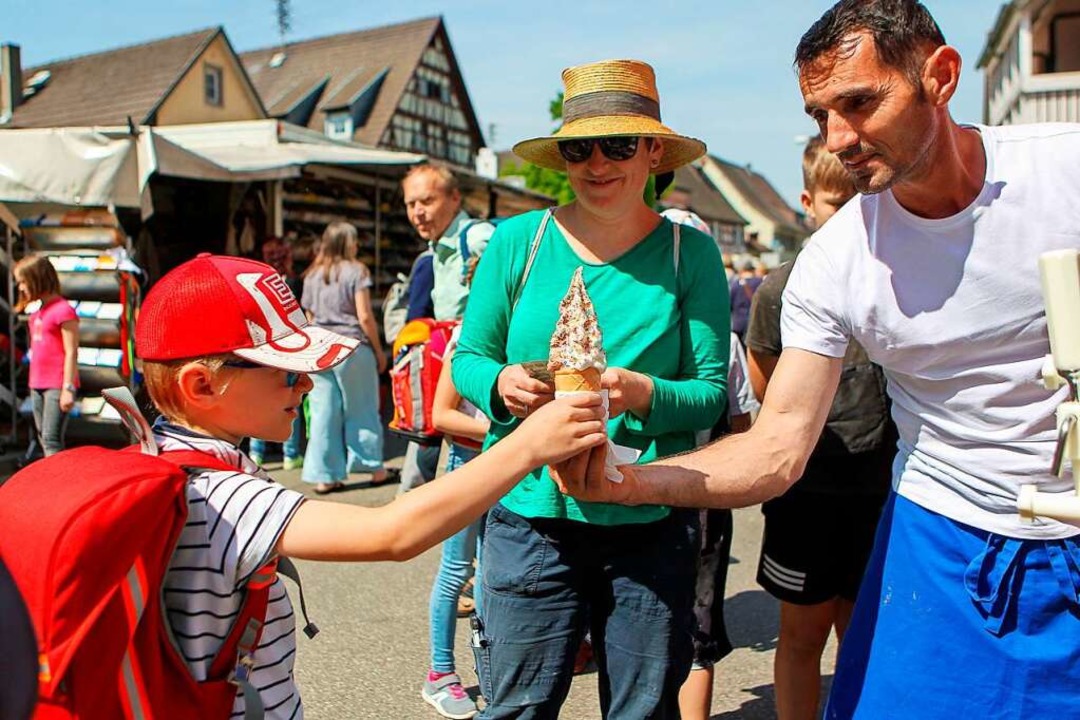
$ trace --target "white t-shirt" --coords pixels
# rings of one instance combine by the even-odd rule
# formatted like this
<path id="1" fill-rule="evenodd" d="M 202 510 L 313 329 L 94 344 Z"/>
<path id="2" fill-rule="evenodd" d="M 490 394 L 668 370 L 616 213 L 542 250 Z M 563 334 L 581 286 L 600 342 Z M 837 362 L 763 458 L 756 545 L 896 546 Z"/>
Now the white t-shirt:
<path id="1" fill-rule="evenodd" d="M 270 558 L 284 528 L 303 501 L 303 495 L 280 486 L 232 444 L 160 422 L 154 428 L 155 439 L 163 451 L 196 450 L 209 453 L 237 467 L 237 472 L 214 471 L 192 476 L 187 489 L 189 515 L 165 578 L 163 592 L 168 620 L 185 661 L 196 680 L 204 680 L 239 611 L 247 578 Z M 280 575 L 271 587 L 262 633 L 256 650 L 249 682 L 259 691 L 268 720 L 303 719 L 301 699 L 292 675 L 296 648 L 294 611 Z M 244 709 L 242 694 L 238 691 L 231 717 L 242 717 Z"/>
<path id="2" fill-rule="evenodd" d="M 1053 521 L 1022 522 L 1016 504 L 1020 485 L 1034 483 L 1044 492 L 1071 492 L 1071 475 L 1058 479 L 1049 473 L 1056 437 L 1054 410 L 1065 398 L 1065 391 L 1049 392 L 1038 382 L 1040 367 L 1049 347 L 1037 259 L 1045 251 L 1080 247 L 1080 124 L 1041 124 L 1004 127 L 975 126 L 982 135 L 987 161 L 985 187 L 972 204 L 959 214 L 941 220 L 922 219 L 901 208 L 891 191 L 852 199 L 816 234 L 798 258 L 783 297 L 782 344 L 836 358 L 844 355 L 849 336 L 857 340 L 885 371 L 900 439 L 900 456 L 894 470 L 894 486 L 901 495 L 930 510 L 981 529 L 1013 537 L 1060 538 L 1078 534 L 1076 528 Z"/>

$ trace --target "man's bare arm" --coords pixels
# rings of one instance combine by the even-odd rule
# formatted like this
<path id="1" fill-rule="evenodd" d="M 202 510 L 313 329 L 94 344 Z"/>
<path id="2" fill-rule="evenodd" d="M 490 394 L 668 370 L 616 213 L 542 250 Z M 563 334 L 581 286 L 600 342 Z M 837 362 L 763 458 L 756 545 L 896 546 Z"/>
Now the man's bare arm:
<path id="1" fill-rule="evenodd" d="M 757 504 L 782 494 L 800 477 L 825 423 L 840 377 L 843 358 L 831 358 L 798 349 L 784 349 L 769 385 L 769 390 L 758 419 L 749 432 L 728 437 L 699 450 L 659 460 L 646 465 L 621 467 L 625 477 L 623 483 L 612 483 L 592 472 L 585 477 L 565 477 L 555 467 L 553 476 L 564 492 L 582 499 L 635 505 L 648 504 L 688 507 L 742 507 Z"/>

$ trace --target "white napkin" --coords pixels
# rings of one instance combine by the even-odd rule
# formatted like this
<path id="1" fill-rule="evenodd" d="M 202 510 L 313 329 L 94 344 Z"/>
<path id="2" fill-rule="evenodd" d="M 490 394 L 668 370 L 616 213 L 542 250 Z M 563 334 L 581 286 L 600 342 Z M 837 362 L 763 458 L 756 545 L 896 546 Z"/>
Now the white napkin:
<path id="1" fill-rule="evenodd" d="M 616 466 L 636 463 L 641 454 L 641 450 L 616 444 L 609 437 L 607 445 L 607 450 L 605 462 L 605 476 L 610 482 L 621 483 L 623 479 L 622 473 L 618 470 Z M 602 389 L 600 393 L 605 413 L 605 420 L 607 419 L 609 398 L 607 389 Z M 592 393 L 581 391 L 555 391 L 555 398 Z"/>

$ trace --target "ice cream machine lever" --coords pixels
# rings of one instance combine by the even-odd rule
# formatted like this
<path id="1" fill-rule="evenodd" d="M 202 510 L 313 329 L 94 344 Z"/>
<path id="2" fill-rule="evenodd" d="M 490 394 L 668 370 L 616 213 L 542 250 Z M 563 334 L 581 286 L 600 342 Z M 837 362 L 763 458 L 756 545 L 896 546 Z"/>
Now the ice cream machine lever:
<path id="1" fill-rule="evenodd" d="M 1037 491 L 1035 484 L 1022 486 L 1018 501 L 1019 512 L 1023 518 L 1032 520 L 1037 517 L 1051 518 L 1080 526 L 1080 250 L 1068 249 L 1043 253 L 1038 260 L 1045 302 L 1051 352 L 1045 359 L 1042 369 L 1042 379 L 1045 386 L 1053 391 L 1068 386 L 1068 398 L 1056 410 L 1058 438 L 1051 470 L 1058 477 L 1064 474 L 1067 459 L 1071 466 L 1076 486 L 1076 494 L 1045 493 Z"/>

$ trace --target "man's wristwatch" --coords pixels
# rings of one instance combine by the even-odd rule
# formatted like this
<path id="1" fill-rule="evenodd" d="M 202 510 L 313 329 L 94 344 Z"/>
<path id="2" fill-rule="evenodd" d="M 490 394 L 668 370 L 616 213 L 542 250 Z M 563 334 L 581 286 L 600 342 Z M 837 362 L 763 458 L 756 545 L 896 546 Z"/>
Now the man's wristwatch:
<path id="1" fill-rule="evenodd" d="M 74 384 L 70 383 L 64 385 L 62 389 L 72 393 L 77 393 L 78 389 Z"/>

